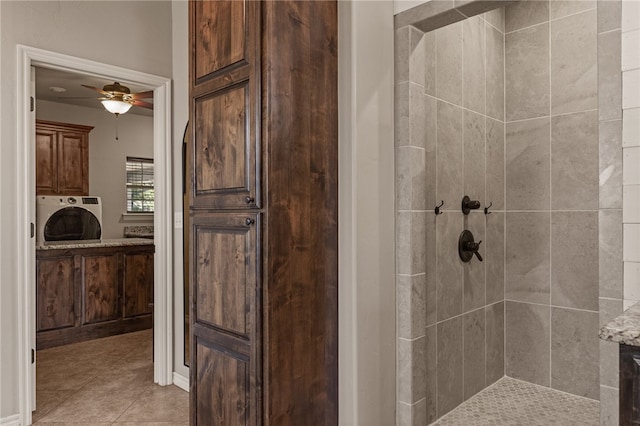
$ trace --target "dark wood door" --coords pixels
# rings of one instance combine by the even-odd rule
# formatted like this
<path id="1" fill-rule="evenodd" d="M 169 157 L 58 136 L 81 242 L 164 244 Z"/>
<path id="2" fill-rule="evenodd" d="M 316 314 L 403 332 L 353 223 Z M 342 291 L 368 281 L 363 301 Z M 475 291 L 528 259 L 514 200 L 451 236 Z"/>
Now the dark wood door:
<path id="1" fill-rule="evenodd" d="M 58 135 L 58 193 L 65 195 L 88 195 L 88 140 L 87 133 L 68 131 L 60 131 Z"/>
<path id="2" fill-rule="evenodd" d="M 117 320 L 120 314 L 121 287 L 120 283 L 123 282 L 119 278 L 122 272 L 120 258 L 117 254 L 108 255 L 82 256 L 82 284 L 83 306 L 83 324 L 89 324 L 113 320 Z"/>
<path id="3" fill-rule="evenodd" d="M 261 416 L 260 379 L 260 318 L 256 309 L 258 290 L 258 256 L 260 220 L 259 214 L 225 213 L 220 214 L 195 212 L 191 217 L 191 263 L 190 267 L 192 303 L 191 310 L 191 328 L 192 332 L 190 372 L 191 384 L 192 424 L 228 426 L 241 425 L 257 425 Z"/>
<path id="4" fill-rule="evenodd" d="M 65 256 L 56 258 L 39 259 L 36 263 L 37 302 L 36 315 L 36 331 L 58 329 L 68 327 L 74 327 L 76 319 L 76 311 L 78 307 L 73 303 L 76 299 L 74 287 L 76 270 L 74 256 Z"/>
<path id="5" fill-rule="evenodd" d="M 36 195 L 52 195 L 57 193 L 58 184 L 57 175 L 58 164 L 57 145 L 57 131 L 44 128 L 36 128 Z"/>
<path id="6" fill-rule="evenodd" d="M 150 305 L 153 301 L 154 265 L 154 254 L 124 254 L 124 295 L 123 318 L 152 314 L 152 309 Z"/>

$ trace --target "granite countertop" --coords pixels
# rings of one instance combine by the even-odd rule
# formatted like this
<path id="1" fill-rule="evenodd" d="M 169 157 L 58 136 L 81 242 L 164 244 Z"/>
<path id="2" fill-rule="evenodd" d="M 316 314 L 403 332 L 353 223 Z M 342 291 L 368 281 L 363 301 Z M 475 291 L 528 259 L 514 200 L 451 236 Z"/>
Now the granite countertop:
<path id="1" fill-rule="evenodd" d="M 42 243 L 36 245 L 36 250 L 45 250 L 68 249 L 85 248 L 110 247 L 144 245 L 151 245 L 155 243 L 152 239 L 138 238 L 122 238 L 118 239 L 104 239 L 99 241 L 91 240 L 87 240 L 87 242 L 75 241 L 62 242 Z"/>
<path id="2" fill-rule="evenodd" d="M 637 303 L 626 310 L 620 315 L 612 320 L 600 329 L 599 337 L 603 340 L 634 346 L 640 346 L 640 303 Z"/>
<path id="3" fill-rule="evenodd" d="M 147 225 L 145 226 L 125 226 L 123 230 L 123 236 L 129 238 L 133 237 L 144 238 L 154 238 L 154 225 Z"/>

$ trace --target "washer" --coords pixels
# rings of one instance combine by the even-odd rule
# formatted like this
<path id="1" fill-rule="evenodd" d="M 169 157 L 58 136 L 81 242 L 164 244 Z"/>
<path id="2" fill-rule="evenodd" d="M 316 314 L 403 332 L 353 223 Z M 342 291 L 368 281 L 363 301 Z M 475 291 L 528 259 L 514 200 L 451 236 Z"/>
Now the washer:
<path id="1" fill-rule="evenodd" d="M 100 197 L 90 196 L 55 196 L 38 196 L 36 202 L 37 243 L 41 244 L 70 241 L 87 240 L 100 240 L 102 232 L 102 206 Z"/>

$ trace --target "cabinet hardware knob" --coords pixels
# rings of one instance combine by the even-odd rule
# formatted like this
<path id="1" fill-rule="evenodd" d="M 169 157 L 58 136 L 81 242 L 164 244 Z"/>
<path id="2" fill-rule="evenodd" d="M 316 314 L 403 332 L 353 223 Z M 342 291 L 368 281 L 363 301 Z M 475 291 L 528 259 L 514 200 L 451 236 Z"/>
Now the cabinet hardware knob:
<path id="1" fill-rule="evenodd" d="M 255 199 L 255 198 L 250 196 L 246 196 L 245 199 L 245 203 L 248 204 L 254 203 Z"/>
<path id="2" fill-rule="evenodd" d="M 250 226 L 255 223 L 255 220 L 251 218 L 246 218 L 245 221 L 246 226 Z"/>

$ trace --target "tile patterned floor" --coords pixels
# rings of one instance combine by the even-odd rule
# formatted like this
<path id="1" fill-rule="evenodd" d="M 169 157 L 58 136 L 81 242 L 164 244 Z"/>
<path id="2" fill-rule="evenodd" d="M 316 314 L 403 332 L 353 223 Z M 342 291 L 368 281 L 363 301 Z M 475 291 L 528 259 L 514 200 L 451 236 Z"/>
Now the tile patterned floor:
<path id="1" fill-rule="evenodd" d="M 188 426 L 188 393 L 174 386 L 161 387 L 153 383 L 152 344 L 152 330 L 137 332 L 37 351 L 36 379 L 37 410 L 33 413 L 33 424 L 39 426 L 95 426 L 100 425 L 137 426 Z"/>
<path id="2" fill-rule="evenodd" d="M 599 402 L 510 378 L 504 377 L 490 387 L 479 393 L 465 402 L 433 424 L 439 426 L 543 426 L 599 426 L 599 414 L 600 406 Z"/>

